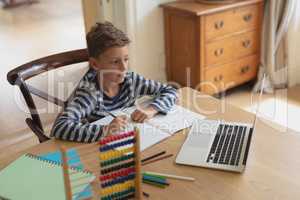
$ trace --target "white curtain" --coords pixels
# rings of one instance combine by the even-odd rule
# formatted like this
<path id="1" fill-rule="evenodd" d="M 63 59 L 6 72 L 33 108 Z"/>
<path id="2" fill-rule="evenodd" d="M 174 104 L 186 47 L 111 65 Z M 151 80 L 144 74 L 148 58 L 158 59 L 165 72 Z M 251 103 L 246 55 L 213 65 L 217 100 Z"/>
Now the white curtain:
<path id="1" fill-rule="evenodd" d="M 263 90 L 268 93 L 273 93 L 274 89 L 281 88 L 286 88 L 288 85 L 288 45 L 287 34 L 288 28 L 295 10 L 296 2 L 298 0 L 266 0 L 265 4 L 263 26 L 262 36 L 261 57 L 261 64 L 259 70 L 258 76 L 258 80 L 254 87 L 254 91 L 259 91 L 261 87 L 263 74 L 266 73 L 266 79 L 265 84 Z"/>
<path id="2" fill-rule="evenodd" d="M 300 1 L 296 0 L 296 5 L 295 9 L 299 12 L 295 12 L 291 22 L 291 24 L 288 31 L 289 51 L 289 68 L 288 66 L 289 87 L 296 86 L 294 85 L 300 84 L 300 58 L 299 54 L 300 50 L 300 39 L 299 35 L 300 31 L 300 11 L 299 13 L 300 7 Z"/>

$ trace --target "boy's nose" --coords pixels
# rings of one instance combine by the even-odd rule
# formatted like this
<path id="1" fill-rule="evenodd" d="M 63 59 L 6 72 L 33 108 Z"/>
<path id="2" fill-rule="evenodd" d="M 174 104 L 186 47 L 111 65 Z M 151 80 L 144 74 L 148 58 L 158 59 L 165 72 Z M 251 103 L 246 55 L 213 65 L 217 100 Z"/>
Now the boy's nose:
<path id="1" fill-rule="evenodd" d="M 122 62 L 119 67 L 120 71 L 126 71 L 127 69 L 127 63 L 126 62 Z"/>

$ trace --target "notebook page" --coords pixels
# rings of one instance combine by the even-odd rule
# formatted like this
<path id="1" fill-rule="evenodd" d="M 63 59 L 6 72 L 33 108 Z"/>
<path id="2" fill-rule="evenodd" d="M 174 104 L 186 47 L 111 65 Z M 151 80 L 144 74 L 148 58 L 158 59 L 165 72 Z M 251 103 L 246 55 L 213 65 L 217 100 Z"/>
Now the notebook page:
<path id="1" fill-rule="evenodd" d="M 202 115 L 194 112 L 193 112 L 178 105 L 174 105 L 171 111 L 169 111 L 167 115 L 158 114 L 153 118 L 148 121 L 148 123 L 170 134 L 174 134 L 176 132 L 189 127 L 192 126 L 193 122 L 197 119 L 203 119 L 206 117 Z"/>
<path id="2" fill-rule="evenodd" d="M 170 135 L 167 133 L 157 128 L 146 123 L 137 123 L 131 122 L 127 128 L 127 131 L 133 130 L 135 126 L 136 127 L 140 130 L 140 147 L 141 151 L 142 151 L 156 144 L 169 137 Z"/>
<path id="3" fill-rule="evenodd" d="M 91 123 L 94 124 L 100 125 L 104 126 L 109 124 L 114 118 L 112 116 L 108 115 L 105 117 L 100 119 L 93 122 Z M 124 115 L 128 116 L 128 114 L 124 112 L 120 109 L 116 110 L 109 112 L 113 114 L 116 116 Z"/>
<path id="4" fill-rule="evenodd" d="M 131 131 L 136 127 L 139 128 L 140 132 L 140 145 L 141 151 L 142 151 L 159 142 L 170 136 L 169 134 L 157 128 L 146 123 L 138 123 L 132 122 L 134 121 L 129 120 L 128 126 L 125 128 L 124 132 Z M 101 119 L 97 121 L 93 122 L 93 124 L 108 125 L 113 119 L 113 117 L 109 116 L 106 117 Z M 124 111 L 119 111 L 115 112 L 111 112 L 117 116 L 122 115 L 127 115 L 129 119 L 130 119 L 130 115 L 128 112 Z M 135 108 L 129 108 L 133 110 Z"/>

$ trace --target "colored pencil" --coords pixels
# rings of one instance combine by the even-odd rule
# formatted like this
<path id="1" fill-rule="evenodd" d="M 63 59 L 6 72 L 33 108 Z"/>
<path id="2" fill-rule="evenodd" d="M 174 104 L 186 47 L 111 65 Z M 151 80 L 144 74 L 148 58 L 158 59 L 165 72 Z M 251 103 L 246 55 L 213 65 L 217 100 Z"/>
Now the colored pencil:
<path id="1" fill-rule="evenodd" d="M 169 154 L 164 156 L 163 156 L 149 161 L 145 162 L 142 163 L 142 166 L 152 163 L 158 161 L 168 158 L 173 156 L 173 154 Z"/>
<path id="2" fill-rule="evenodd" d="M 170 184 L 165 181 L 162 181 L 149 178 L 143 178 L 143 181 L 147 181 L 159 184 L 163 185 L 167 185 L 165 186 L 170 185 Z"/>
<path id="3" fill-rule="evenodd" d="M 164 185 L 157 183 L 149 181 L 143 180 L 143 183 L 147 184 L 161 188 L 165 188 L 167 186 L 165 185 Z"/>
<path id="4" fill-rule="evenodd" d="M 164 178 L 159 178 L 154 176 L 148 175 L 143 175 L 143 179 L 147 180 L 154 181 L 162 183 L 166 183 L 166 179 Z"/>
<path id="5" fill-rule="evenodd" d="M 175 175 L 169 174 L 167 174 L 152 172 L 147 171 L 143 173 L 145 173 L 151 175 L 163 176 L 164 177 L 176 179 L 183 180 L 191 181 L 195 181 L 195 178 L 182 176 Z"/>
<path id="6" fill-rule="evenodd" d="M 169 186 L 170 184 L 166 182 L 159 182 L 146 179 L 145 180 L 144 178 L 143 183 L 144 181 L 157 184 L 164 186 Z"/>
<path id="7" fill-rule="evenodd" d="M 146 175 L 150 176 L 157 177 L 157 178 L 166 179 L 166 177 L 162 176 L 155 175 L 146 173 L 145 172 L 141 174 L 148 176 Z"/>
<path id="8" fill-rule="evenodd" d="M 166 151 L 161 151 L 163 152 L 160 152 L 151 156 L 145 158 L 141 160 L 141 162 L 145 162 L 157 157 L 162 155 L 166 153 Z"/>

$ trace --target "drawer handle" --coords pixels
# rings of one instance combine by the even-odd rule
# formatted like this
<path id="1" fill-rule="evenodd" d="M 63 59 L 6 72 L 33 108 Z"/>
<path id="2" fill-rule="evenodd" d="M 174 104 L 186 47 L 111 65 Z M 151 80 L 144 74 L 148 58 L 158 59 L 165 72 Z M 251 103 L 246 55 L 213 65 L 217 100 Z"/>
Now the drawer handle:
<path id="1" fill-rule="evenodd" d="M 223 75 L 219 75 L 219 76 L 214 77 L 214 81 L 217 82 L 224 80 L 223 79 Z"/>
<path id="2" fill-rule="evenodd" d="M 223 75 L 219 75 L 219 81 L 222 81 L 223 79 Z"/>
<path id="3" fill-rule="evenodd" d="M 215 50 L 215 56 L 219 57 L 220 56 L 223 54 L 224 50 L 225 49 L 222 48 Z"/>
<path id="4" fill-rule="evenodd" d="M 250 66 L 248 65 L 241 68 L 241 74 L 244 74 L 248 72 L 250 68 Z"/>
<path id="5" fill-rule="evenodd" d="M 245 40 L 247 41 L 243 41 L 243 45 L 245 48 L 249 48 L 251 43 L 251 41 L 249 40 Z"/>
<path id="6" fill-rule="evenodd" d="M 245 67 L 241 68 L 241 74 L 245 74 L 245 68 L 243 68 Z"/>
<path id="7" fill-rule="evenodd" d="M 219 30 L 219 29 L 223 28 L 224 24 L 224 23 L 223 19 L 222 21 L 215 22 L 215 29 Z"/>
<path id="8" fill-rule="evenodd" d="M 243 18 L 245 22 L 247 22 L 251 21 L 252 17 L 252 14 L 247 14 L 246 16 L 245 14 Z"/>

